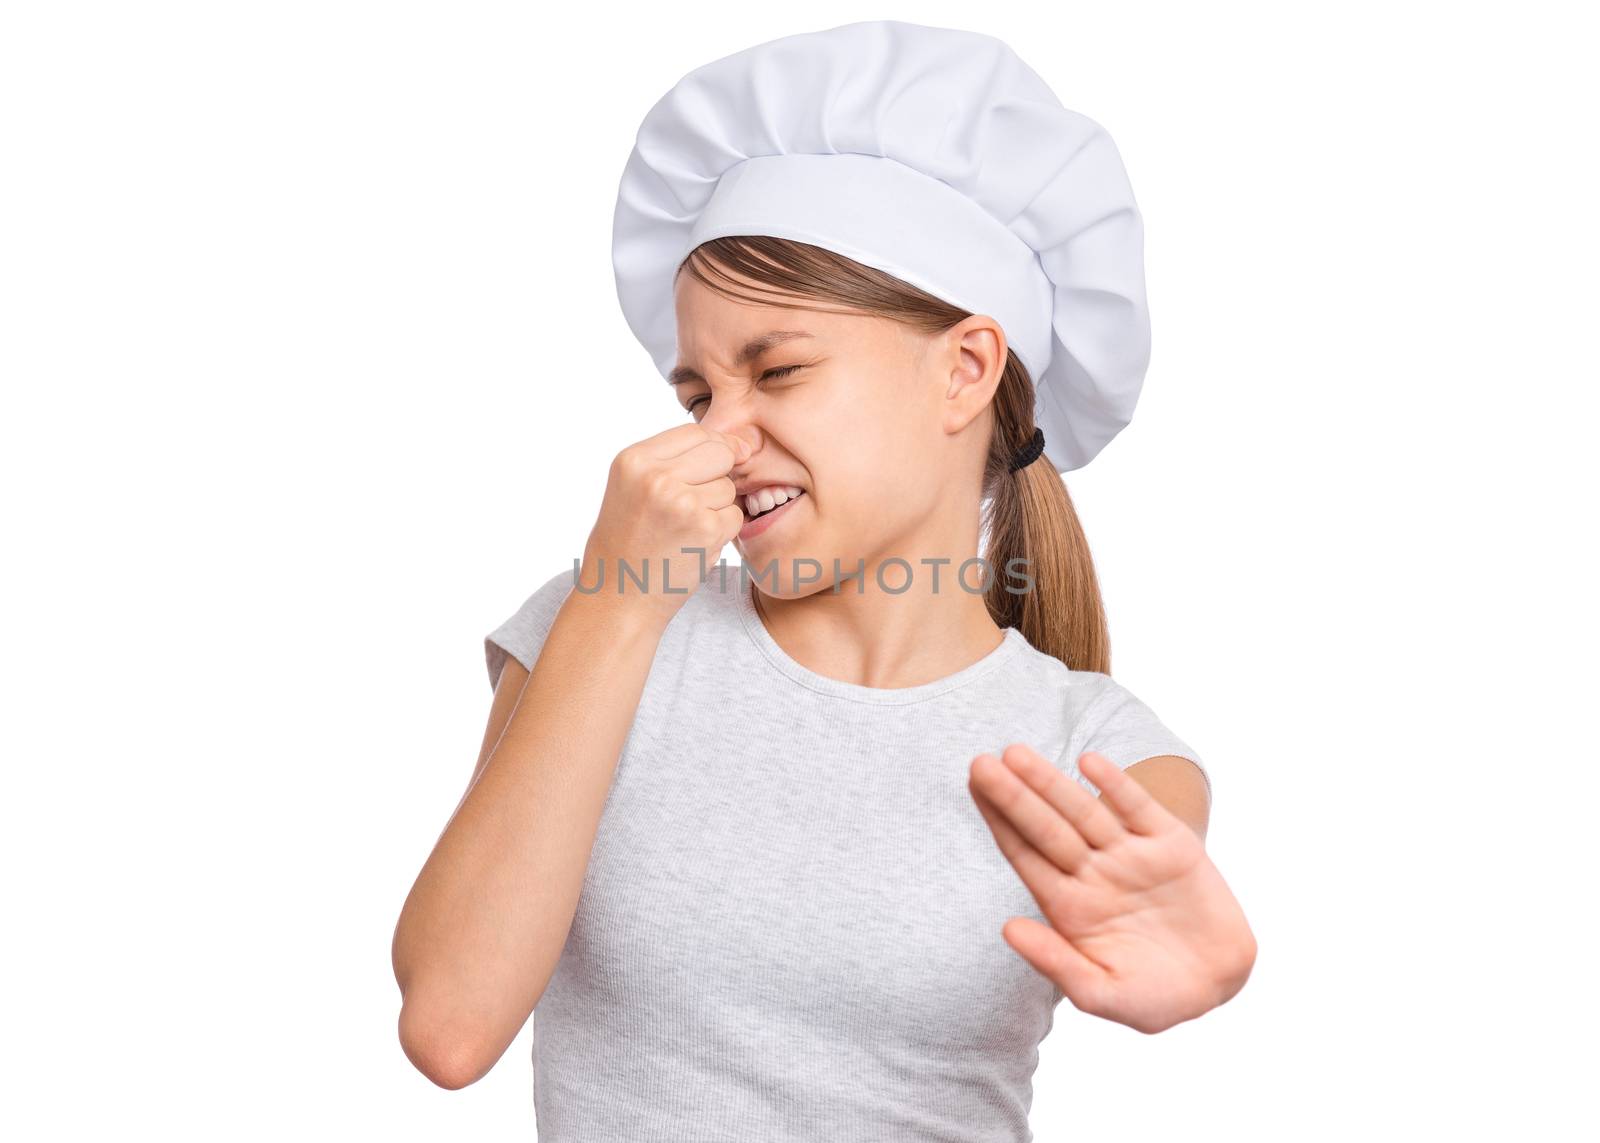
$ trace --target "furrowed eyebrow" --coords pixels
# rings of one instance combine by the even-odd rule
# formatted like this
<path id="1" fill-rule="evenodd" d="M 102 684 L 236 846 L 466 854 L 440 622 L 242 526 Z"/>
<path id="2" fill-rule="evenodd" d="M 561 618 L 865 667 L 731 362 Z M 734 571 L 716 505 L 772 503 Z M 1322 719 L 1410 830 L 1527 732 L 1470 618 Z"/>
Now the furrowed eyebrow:
<path id="1" fill-rule="evenodd" d="M 811 338 L 812 334 L 801 330 L 772 330 L 749 341 L 736 355 L 735 364 L 742 367 L 758 359 L 767 352 L 779 345 L 798 338 Z M 689 366 L 676 366 L 667 378 L 669 385 L 674 386 L 689 382 L 704 382 L 703 376 Z"/>

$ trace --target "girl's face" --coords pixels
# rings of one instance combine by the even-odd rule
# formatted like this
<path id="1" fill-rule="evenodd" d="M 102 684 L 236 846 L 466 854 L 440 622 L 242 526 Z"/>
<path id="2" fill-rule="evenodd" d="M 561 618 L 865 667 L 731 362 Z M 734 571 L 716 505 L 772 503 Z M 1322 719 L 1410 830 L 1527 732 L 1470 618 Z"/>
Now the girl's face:
<path id="1" fill-rule="evenodd" d="M 976 552 L 980 482 L 992 426 L 990 403 L 1005 360 L 1004 338 L 993 319 L 977 314 L 939 335 L 924 335 L 896 321 L 854 313 L 731 301 L 682 272 L 675 287 L 679 351 L 674 389 L 678 401 L 696 421 L 710 428 L 742 436 L 755 447 L 752 456 L 729 473 L 740 492 L 773 486 L 799 487 L 802 495 L 775 512 L 770 522 L 750 521 L 734 544 L 764 592 L 785 598 L 807 595 L 855 572 L 863 559 L 870 577 L 883 558 L 904 558 L 917 585 L 929 585 L 933 570 L 924 557 L 950 557 L 953 563 L 939 568 L 939 591 L 951 590 L 955 565 Z M 883 582 L 894 589 L 906 582 L 905 568 L 890 567 Z"/>

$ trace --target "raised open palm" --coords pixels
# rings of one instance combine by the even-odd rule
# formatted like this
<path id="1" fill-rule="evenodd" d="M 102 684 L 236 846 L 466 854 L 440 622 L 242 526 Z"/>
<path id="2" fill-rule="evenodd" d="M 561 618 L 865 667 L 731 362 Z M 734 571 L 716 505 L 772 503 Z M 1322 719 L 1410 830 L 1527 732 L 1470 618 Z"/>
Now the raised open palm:
<path id="1" fill-rule="evenodd" d="M 998 844 L 1036 900 L 1048 925 L 1023 916 L 1009 919 L 1001 931 L 1008 944 L 1081 1010 L 1151 1034 L 1198 1016 L 1230 999 L 1243 985 L 1256 956 L 1255 941 L 1241 909 L 1193 829 L 1169 811 L 1137 781 L 1100 754 L 1087 752 L 1078 759 L 1079 772 L 1103 791 L 1103 801 L 1029 746 L 1013 743 L 998 757 L 985 753 L 974 758 L 968 787 Z"/>

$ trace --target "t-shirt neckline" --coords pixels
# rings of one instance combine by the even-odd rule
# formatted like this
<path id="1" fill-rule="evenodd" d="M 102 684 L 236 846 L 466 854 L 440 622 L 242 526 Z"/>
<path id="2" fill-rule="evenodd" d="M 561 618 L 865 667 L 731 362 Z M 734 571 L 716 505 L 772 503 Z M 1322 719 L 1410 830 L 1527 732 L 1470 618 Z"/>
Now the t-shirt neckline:
<path id="1" fill-rule="evenodd" d="M 981 658 L 950 675 L 918 685 L 896 688 L 874 688 L 832 678 L 809 669 L 787 654 L 766 629 L 751 597 L 755 587 L 754 581 L 738 575 L 733 591 L 741 624 L 757 649 L 770 664 L 791 680 L 817 693 L 857 702 L 880 705 L 900 705 L 925 701 L 976 681 L 1002 665 L 1026 644 L 1026 639 L 1016 627 L 1003 628 L 1003 641 Z"/>

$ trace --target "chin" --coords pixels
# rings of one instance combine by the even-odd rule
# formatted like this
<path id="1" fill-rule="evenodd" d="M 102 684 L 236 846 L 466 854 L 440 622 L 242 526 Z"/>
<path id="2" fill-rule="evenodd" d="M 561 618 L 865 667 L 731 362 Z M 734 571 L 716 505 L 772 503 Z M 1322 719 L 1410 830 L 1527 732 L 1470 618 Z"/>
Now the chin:
<path id="1" fill-rule="evenodd" d="M 743 564 L 749 569 L 748 576 L 758 590 L 771 598 L 787 600 L 803 598 L 834 589 L 834 563 L 837 558 L 840 578 L 845 579 L 854 569 L 855 561 L 832 555 L 820 556 L 813 554 L 814 549 L 800 549 L 790 546 L 773 545 L 768 547 L 756 542 L 754 555 L 748 554 L 742 544 L 734 544 Z M 838 594 L 855 590 L 847 580 L 838 587 Z M 807 577 L 816 576 L 797 584 L 795 578 L 796 574 Z M 815 567 L 808 560 L 820 565 Z"/>

